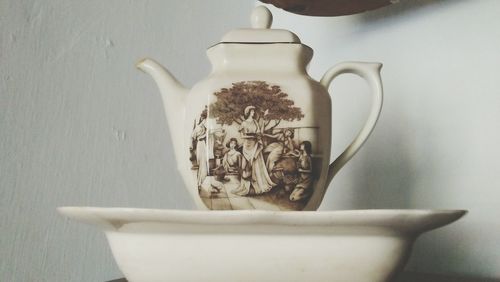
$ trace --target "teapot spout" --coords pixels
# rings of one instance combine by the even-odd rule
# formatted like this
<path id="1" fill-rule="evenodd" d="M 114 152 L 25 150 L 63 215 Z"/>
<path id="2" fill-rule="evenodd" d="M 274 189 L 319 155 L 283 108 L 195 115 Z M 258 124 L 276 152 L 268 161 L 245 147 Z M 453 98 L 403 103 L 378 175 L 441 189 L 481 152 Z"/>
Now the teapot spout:
<path id="1" fill-rule="evenodd" d="M 183 119 L 185 108 L 185 97 L 189 90 L 179 83 L 176 78 L 167 71 L 163 66 L 151 59 L 145 58 L 136 64 L 137 68 L 152 76 L 160 91 L 167 121 L 170 131 L 175 154 L 177 160 L 181 160 L 180 152 L 182 152 L 182 142 L 183 124 L 178 121 Z"/>

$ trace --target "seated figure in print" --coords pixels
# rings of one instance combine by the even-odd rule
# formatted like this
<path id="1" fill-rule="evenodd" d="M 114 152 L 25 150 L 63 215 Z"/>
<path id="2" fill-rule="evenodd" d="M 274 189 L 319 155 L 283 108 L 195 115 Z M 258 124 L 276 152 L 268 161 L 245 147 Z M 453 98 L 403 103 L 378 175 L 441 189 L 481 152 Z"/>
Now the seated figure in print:
<path id="1" fill-rule="evenodd" d="M 230 174 L 239 174 L 241 166 L 242 160 L 242 154 L 237 150 L 239 146 L 238 144 L 238 140 L 236 138 L 232 138 L 226 143 L 226 147 L 230 149 L 225 153 L 222 161 L 222 165 L 227 173 Z"/>

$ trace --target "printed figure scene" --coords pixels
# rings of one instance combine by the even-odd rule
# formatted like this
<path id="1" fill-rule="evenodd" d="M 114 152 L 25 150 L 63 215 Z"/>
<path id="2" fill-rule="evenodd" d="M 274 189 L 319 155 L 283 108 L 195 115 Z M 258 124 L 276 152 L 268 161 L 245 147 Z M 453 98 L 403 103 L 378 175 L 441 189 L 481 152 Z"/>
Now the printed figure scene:
<path id="1" fill-rule="evenodd" d="M 321 156 L 314 152 L 318 127 L 294 127 L 294 122 L 301 120 L 304 116 L 300 107 L 297 107 L 279 87 L 262 81 L 234 82 L 231 88 L 224 88 L 215 93 L 216 100 L 204 109 L 193 123 L 192 142 L 190 149 L 190 160 L 200 196 L 209 209 L 257 209 L 280 210 L 302 210 L 313 192 L 314 183 L 317 179 L 321 163 Z"/>

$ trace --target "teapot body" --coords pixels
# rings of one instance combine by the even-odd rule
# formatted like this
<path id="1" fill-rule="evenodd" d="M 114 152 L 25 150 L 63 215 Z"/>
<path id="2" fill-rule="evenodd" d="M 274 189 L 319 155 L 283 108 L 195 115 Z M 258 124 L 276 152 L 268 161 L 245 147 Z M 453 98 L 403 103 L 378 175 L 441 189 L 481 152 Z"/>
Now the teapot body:
<path id="1" fill-rule="evenodd" d="M 378 119 L 382 107 L 383 93 L 380 75 L 381 63 L 351 62 L 339 63 L 328 70 L 318 83 L 307 74 L 306 68 L 313 55 L 312 49 L 302 43 L 295 34 L 287 30 L 271 29 L 272 15 L 266 7 L 258 6 L 251 14 L 252 29 L 239 29 L 228 32 L 219 43 L 208 49 L 207 54 L 213 67 L 211 73 L 189 90 L 184 87 L 161 65 L 150 59 L 142 59 L 136 66 L 152 76 L 160 90 L 171 134 L 178 168 L 187 188 L 199 208 L 217 210 L 256 209 L 280 211 L 316 210 L 320 205 L 328 185 L 336 174 L 355 154 L 370 135 Z M 366 122 L 349 146 L 331 163 L 329 159 L 331 139 L 331 102 L 328 89 L 332 81 L 338 76 L 346 73 L 356 74 L 365 80 L 373 93 L 372 107 Z"/>
<path id="2" fill-rule="evenodd" d="M 323 197 L 326 187 L 330 153 L 331 131 L 331 100 L 326 88 L 306 74 L 306 67 L 312 55 L 312 50 L 305 45 L 277 44 L 219 44 L 207 51 L 214 68 L 209 76 L 195 85 L 185 99 L 185 110 L 182 160 L 177 160 L 186 185 L 199 207 L 216 210 L 241 209 L 289 210 L 316 210 Z"/>

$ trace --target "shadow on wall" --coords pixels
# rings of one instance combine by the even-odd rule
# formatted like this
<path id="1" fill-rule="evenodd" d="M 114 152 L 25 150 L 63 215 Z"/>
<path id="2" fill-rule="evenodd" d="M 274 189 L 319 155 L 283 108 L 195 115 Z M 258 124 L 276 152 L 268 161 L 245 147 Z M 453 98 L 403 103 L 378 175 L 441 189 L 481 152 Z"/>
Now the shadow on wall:
<path id="1" fill-rule="evenodd" d="M 385 122 L 389 126 L 382 127 L 384 116 L 383 110 L 373 135 L 368 140 L 371 149 L 363 149 L 358 154 L 362 154 L 362 163 L 356 166 L 356 174 L 363 177 L 353 177 L 350 181 L 353 195 L 349 204 L 350 208 L 358 209 L 375 208 L 415 208 L 412 204 L 412 192 L 416 189 L 418 178 L 422 176 L 418 168 L 417 161 L 412 143 L 414 139 L 410 130 L 404 127 L 402 122 L 392 122 L 396 120 L 405 120 L 405 113 L 400 111 L 390 116 L 390 121 Z M 464 2 L 464 0 L 400 0 L 399 3 L 385 7 L 369 12 L 355 15 L 360 21 L 361 25 L 373 24 L 388 25 L 387 21 L 414 13 L 436 8 L 443 9 Z M 384 137 L 376 139 L 376 135 Z M 428 166 L 432 165 L 431 161 Z"/>
<path id="2" fill-rule="evenodd" d="M 371 149 L 366 148 L 362 153 L 362 161 L 358 162 L 355 169 L 355 174 L 363 177 L 355 177 L 350 180 L 353 197 L 351 199 L 350 206 L 355 209 L 385 208 L 412 208 L 411 200 L 412 196 L 412 192 L 415 188 L 418 174 L 412 155 L 411 144 L 412 135 L 408 135 L 401 123 L 391 122 L 391 126 L 379 127 L 377 134 L 373 134 L 370 138 L 370 145 Z M 381 120 L 384 118 L 382 113 Z"/>
<path id="3" fill-rule="evenodd" d="M 405 119 L 404 112 L 400 112 L 390 117 L 391 121 L 383 127 L 380 126 L 384 118 L 384 110 L 382 110 L 381 119 L 367 145 L 372 148 L 363 148 L 360 154 L 355 170 L 355 175 L 349 181 L 352 195 L 348 207 L 354 209 L 389 208 L 416 208 L 412 199 L 419 184 L 419 177 L 426 177 L 418 168 L 416 156 L 419 152 L 415 152 L 411 147 L 413 137 L 409 131 L 402 122 L 392 122 L 393 119 Z M 435 269 L 437 265 L 442 265 L 437 268 L 445 269 L 450 262 L 441 259 L 451 257 L 463 261 L 476 268 L 480 265 L 486 269 L 494 269 L 493 262 L 476 254 L 469 253 L 470 248 L 475 242 L 470 238 L 463 238 L 458 234 L 454 234 L 450 233 L 440 235 L 428 240 L 422 240 L 419 248 L 412 257 L 417 266 L 428 266 Z M 412 14 L 436 10 L 445 10 L 453 5 L 457 5 L 466 1 L 460 0 L 401 0 L 399 4 L 393 5 L 370 12 L 355 16 L 361 26 L 360 30 L 368 29 L 368 25 L 386 25 L 390 21 L 399 20 Z M 499 281 L 470 278 L 457 279 L 453 277 L 447 280 L 442 279 L 434 281 Z M 335 190 L 335 182 L 330 189 Z M 430 159 L 429 165 L 432 165 L 432 160 L 435 156 Z M 404 281 L 418 281 L 416 280 L 400 280 Z M 461 265 L 459 261 L 454 265 Z M 463 268 L 464 272 L 469 270 Z"/>
<path id="4" fill-rule="evenodd" d="M 429 271 L 429 269 L 445 269 L 449 264 L 460 265 L 460 270 L 455 270 L 453 275 L 457 280 L 444 280 L 442 281 L 495 282 L 500 282 L 500 278 L 475 275 L 471 276 L 470 272 L 474 271 L 477 273 L 487 273 L 494 269 L 498 269 L 498 263 L 486 254 L 478 252 L 471 252 L 470 246 L 477 244 L 477 239 L 474 235 L 462 234 L 451 229 L 434 230 L 435 233 L 439 233 L 439 236 L 422 236 L 416 243 L 408 265 L 415 271 Z M 457 222 L 458 228 L 464 228 L 467 223 Z"/>

